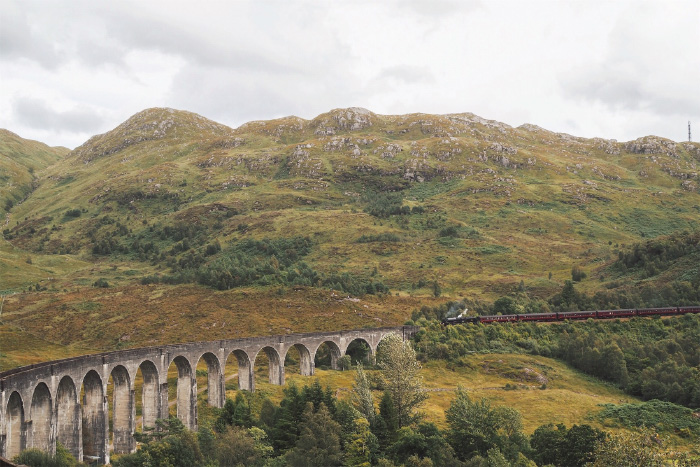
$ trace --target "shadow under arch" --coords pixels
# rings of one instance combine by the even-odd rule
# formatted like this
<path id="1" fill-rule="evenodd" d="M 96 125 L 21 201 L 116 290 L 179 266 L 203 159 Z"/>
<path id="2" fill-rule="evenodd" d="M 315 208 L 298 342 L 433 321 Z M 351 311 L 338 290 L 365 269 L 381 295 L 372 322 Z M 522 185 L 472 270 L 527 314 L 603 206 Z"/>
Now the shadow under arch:
<path id="1" fill-rule="evenodd" d="M 284 369 L 280 355 L 277 350 L 270 346 L 266 346 L 259 350 L 253 359 L 253 370 L 257 360 L 262 352 L 267 358 L 269 371 L 269 383 L 276 385 L 284 385 L 285 380 Z"/>
<path id="2" fill-rule="evenodd" d="M 341 356 L 341 351 L 337 344 L 333 341 L 324 341 L 314 350 L 314 368 L 319 368 L 326 367 L 335 370 L 339 369 L 338 361 Z"/>
<path id="3" fill-rule="evenodd" d="M 83 380 L 82 391 L 83 396 L 82 405 L 82 440 L 83 458 L 88 460 L 97 459 L 102 462 L 106 462 L 107 436 L 107 406 L 102 379 L 95 370 L 90 370 L 85 376 Z"/>
<path id="4" fill-rule="evenodd" d="M 54 447 L 52 432 L 53 420 L 53 407 L 51 395 L 48 386 L 42 382 L 35 387 L 31 403 L 29 415 L 31 422 L 31 426 L 28 430 L 28 434 L 29 438 L 28 447 L 35 448 L 46 452 L 53 453 Z"/>
<path id="5" fill-rule="evenodd" d="M 131 379 L 127 369 L 121 365 L 117 365 L 113 369 L 110 375 L 113 386 L 112 393 L 112 443 L 115 454 L 123 454 L 130 453 L 136 446 L 133 436 L 135 415 L 134 398 L 134 394 L 131 387 Z"/>
<path id="6" fill-rule="evenodd" d="M 250 357 L 246 352 L 240 349 L 235 349 L 227 356 L 226 363 L 227 367 L 229 364 L 229 360 L 233 355 L 236 360 L 238 368 L 237 372 L 238 374 L 238 388 L 241 390 L 253 391 L 255 386 L 254 376 Z M 231 374 L 231 372 L 227 372 L 227 374 Z"/>
<path id="7" fill-rule="evenodd" d="M 58 387 L 55 400 L 56 408 L 56 440 L 62 444 L 76 459 L 82 458 L 82 448 L 80 440 L 81 430 L 80 406 L 76 386 L 70 376 L 64 376 L 60 381 Z"/>
<path id="8" fill-rule="evenodd" d="M 196 430 L 197 422 L 197 393 L 196 380 L 192 366 L 188 359 L 183 356 L 177 356 L 172 361 L 169 368 L 175 363 L 177 371 L 176 394 L 176 415 L 187 429 Z"/>
<path id="9" fill-rule="evenodd" d="M 343 354 L 350 356 L 352 365 L 356 365 L 357 363 L 361 363 L 364 365 L 371 365 L 375 363 L 375 349 L 373 349 L 371 345 L 366 339 L 358 337 L 349 342 Z"/>
<path id="10" fill-rule="evenodd" d="M 219 408 L 223 407 L 225 396 L 224 379 L 222 367 L 217 356 L 211 352 L 207 352 L 201 356 L 195 368 L 198 369 L 202 362 L 206 363 L 207 379 L 207 392 L 209 405 L 215 407 Z"/>
<path id="11" fill-rule="evenodd" d="M 19 393 L 15 391 L 10 396 L 5 411 L 5 456 L 9 459 L 17 455 L 26 448 L 26 441 L 24 433 L 25 414 L 23 402 Z"/>

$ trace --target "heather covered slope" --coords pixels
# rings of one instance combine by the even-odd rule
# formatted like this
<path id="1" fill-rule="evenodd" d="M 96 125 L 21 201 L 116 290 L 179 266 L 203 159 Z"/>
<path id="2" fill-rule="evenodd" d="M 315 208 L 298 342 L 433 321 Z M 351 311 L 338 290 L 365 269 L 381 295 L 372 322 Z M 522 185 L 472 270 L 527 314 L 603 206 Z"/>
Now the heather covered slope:
<path id="1" fill-rule="evenodd" d="M 623 293 L 639 287 L 669 287 L 691 297 L 699 293 L 700 273 L 691 267 L 697 252 L 691 248 L 670 260 L 668 255 L 653 264 L 622 269 L 614 261 L 653 238 L 672 244 L 700 227 L 700 144 L 675 142 L 651 136 L 624 143 L 553 133 L 530 124 L 515 128 L 470 114 L 383 116 L 358 108 L 332 110 L 309 121 L 296 117 L 248 123 L 234 130 L 192 113 L 169 109 L 149 109 L 137 114 L 113 130 L 94 137 L 37 175 L 36 188 L 24 202 L 13 205 L 4 234 L 1 291 L 25 293 L 8 299 L 3 319 L 60 337 L 63 327 L 59 319 L 44 323 L 26 312 L 56 314 L 59 304 L 74 310 L 70 316 L 99 317 L 100 313 L 75 306 L 88 300 L 121 311 L 96 324 L 109 339 L 86 338 L 90 345 L 114 346 L 131 320 L 148 313 L 185 325 L 190 308 L 182 310 L 182 297 L 219 294 L 229 309 L 279 324 L 246 329 L 246 334 L 290 329 L 296 331 L 317 329 L 319 312 L 310 304 L 320 294 L 352 299 L 353 324 L 374 325 L 400 323 L 419 307 L 437 300 L 464 298 L 488 301 L 520 294 L 543 305 L 560 291 L 575 265 L 588 276 L 575 286 L 580 293 Z M 291 293 L 306 297 L 296 309 L 279 308 L 280 299 Z M 165 342 L 182 336 L 167 330 L 137 343 Z M 162 297 L 157 311 L 146 300 L 128 300 L 152 295 Z M 207 331 L 179 327 L 194 337 Z M 198 301 L 197 313 L 215 313 Z"/>

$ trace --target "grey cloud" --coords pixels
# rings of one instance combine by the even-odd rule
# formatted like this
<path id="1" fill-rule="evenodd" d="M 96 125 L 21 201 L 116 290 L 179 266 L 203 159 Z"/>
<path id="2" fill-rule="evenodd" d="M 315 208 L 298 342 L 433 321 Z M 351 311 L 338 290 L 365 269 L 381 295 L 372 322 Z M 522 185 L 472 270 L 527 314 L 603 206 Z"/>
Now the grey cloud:
<path id="1" fill-rule="evenodd" d="M 77 107 L 67 111 L 56 111 L 52 109 L 43 101 L 39 99 L 28 97 L 21 97 L 14 100 L 13 105 L 13 112 L 18 122 L 31 128 L 43 130 L 51 130 L 60 132 L 81 133 L 89 133 L 97 130 L 101 128 L 103 124 L 103 118 L 96 112 L 83 107 Z"/>
<path id="2" fill-rule="evenodd" d="M 243 40 L 233 41 L 231 37 L 223 38 L 214 38 L 208 41 L 195 34 L 188 31 L 179 26 L 156 19 L 139 17 L 128 11 L 111 11 L 107 17 L 106 30 L 109 36 L 125 46 L 125 50 L 133 49 L 150 50 L 156 50 L 164 53 L 183 57 L 193 63 L 213 67 L 235 67 L 269 71 L 270 72 L 286 72 L 295 71 L 295 67 L 269 59 L 262 54 L 250 50 L 256 50 Z"/>
<path id="3" fill-rule="evenodd" d="M 572 98 L 588 102 L 599 103 L 613 110 L 649 110 L 661 115 L 691 115 L 700 113 L 700 99 L 696 96 L 689 96 L 685 98 L 673 95 L 674 89 L 655 87 L 647 78 L 648 74 L 625 71 L 622 66 L 618 66 L 614 63 L 607 62 L 603 64 L 585 69 L 579 69 L 560 76 L 559 82 L 566 96 Z"/>
<path id="4" fill-rule="evenodd" d="M 435 77 L 428 67 L 423 66 L 401 65 L 384 68 L 375 79 L 379 80 L 388 79 L 392 79 L 409 84 L 429 84 L 435 82 Z"/>
<path id="5" fill-rule="evenodd" d="M 565 96 L 585 102 L 601 104 L 611 110 L 651 112 L 660 116 L 681 115 L 696 115 L 700 113 L 700 62 L 698 56 L 700 35 L 697 29 L 687 31 L 687 37 L 693 38 L 690 44 L 680 44 L 678 31 L 685 29 L 693 23 L 681 9 L 672 10 L 665 16 L 658 16 L 662 10 L 661 3 L 633 3 L 621 15 L 607 37 L 607 52 L 597 60 L 578 67 L 560 75 L 558 81 Z M 695 11 L 700 13 L 700 8 L 695 4 Z M 655 28 L 651 34 L 650 27 Z"/>
<path id="6" fill-rule="evenodd" d="M 3 9 L 1 13 L 0 42 L 0 56 L 3 60 L 22 58 L 32 60 L 49 69 L 53 69 L 61 63 L 64 59 L 49 39 L 41 35 L 41 28 L 33 27 L 26 15 L 14 2 L 3 3 Z"/>

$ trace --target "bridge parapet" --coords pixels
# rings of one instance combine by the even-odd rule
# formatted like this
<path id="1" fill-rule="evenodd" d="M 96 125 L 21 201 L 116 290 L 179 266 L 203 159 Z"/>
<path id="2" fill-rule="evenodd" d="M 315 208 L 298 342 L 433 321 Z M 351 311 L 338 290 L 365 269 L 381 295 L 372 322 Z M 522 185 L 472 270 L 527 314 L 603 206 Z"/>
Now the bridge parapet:
<path id="1" fill-rule="evenodd" d="M 396 333 L 407 339 L 413 336 L 419 328 L 414 326 L 401 326 L 328 332 L 307 333 L 186 343 L 121 350 L 34 364 L 0 373 L 0 455 L 10 459 L 24 449 L 34 447 L 54 453 L 56 441 L 60 441 L 78 459 L 98 457 L 105 463 L 109 463 L 109 445 L 118 453 L 134 452 L 136 446 L 133 436 L 136 426 L 135 381 L 140 370 L 143 383 L 142 394 L 142 422 L 144 426 L 154 426 L 156 418 L 167 418 L 169 410 L 167 373 L 173 363 L 177 369 L 177 388 L 175 402 L 178 416 L 189 429 L 197 428 L 197 392 L 196 367 L 201 360 L 207 365 L 207 387 L 210 405 L 222 408 L 225 400 L 225 372 L 228 359 L 233 354 L 238 365 L 239 389 L 255 390 L 255 363 L 258 355 L 264 352 L 269 362 L 269 382 L 281 386 L 285 383 L 284 361 L 293 346 L 300 356 L 299 368 L 302 375 L 309 376 L 315 373 L 314 358 L 324 342 L 330 348 L 332 368 L 337 368 L 337 362 L 353 341 L 361 340 L 367 343 L 371 357 L 375 355 L 379 342 L 389 334 Z M 110 403 L 112 408 L 112 428 L 110 432 Z M 107 400 L 108 388 L 112 393 L 112 401 Z"/>

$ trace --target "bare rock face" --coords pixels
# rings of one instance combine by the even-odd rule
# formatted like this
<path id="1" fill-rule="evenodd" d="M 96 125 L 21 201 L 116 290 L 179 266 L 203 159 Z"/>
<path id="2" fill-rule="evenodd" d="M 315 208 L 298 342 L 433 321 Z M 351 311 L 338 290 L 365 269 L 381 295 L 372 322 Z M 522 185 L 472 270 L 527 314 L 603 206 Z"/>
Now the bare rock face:
<path id="1" fill-rule="evenodd" d="M 625 150 L 634 154 L 663 154 L 675 157 L 679 156 L 676 151 L 676 143 L 672 142 L 672 141 L 652 136 L 647 136 L 625 143 Z"/>
<path id="2" fill-rule="evenodd" d="M 594 138 L 593 141 L 595 142 L 597 149 L 601 150 L 610 155 L 620 155 L 620 150 L 619 145 L 616 140 L 611 140 L 599 138 Z"/>
<path id="3" fill-rule="evenodd" d="M 339 131 L 357 131 L 371 126 L 376 117 L 373 113 L 366 109 L 357 107 L 352 107 L 345 109 L 335 109 L 314 119 L 312 125 L 316 126 L 314 133 L 317 135 L 334 135 Z"/>

